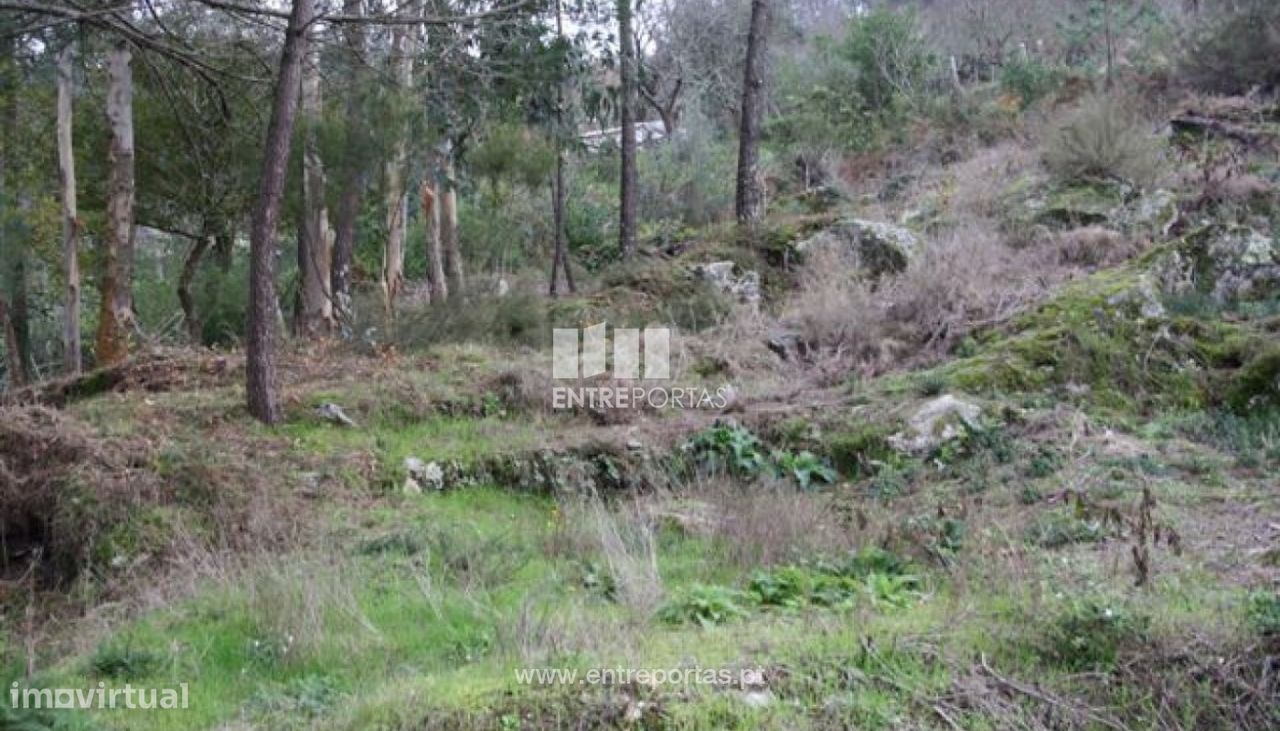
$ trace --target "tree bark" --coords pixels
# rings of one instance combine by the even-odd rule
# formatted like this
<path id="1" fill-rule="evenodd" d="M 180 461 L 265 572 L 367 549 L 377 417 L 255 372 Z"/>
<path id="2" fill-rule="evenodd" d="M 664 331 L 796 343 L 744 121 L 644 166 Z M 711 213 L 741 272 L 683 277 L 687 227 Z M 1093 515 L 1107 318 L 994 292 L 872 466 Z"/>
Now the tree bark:
<path id="1" fill-rule="evenodd" d="M 445 274 L 443 247 L 441 237 L 441 223 L 440 208 L 436 189 L 429 180 L 424 180 L 420 190 L 422 217 L 427 229 L 427 260 L 429 288 L 432 302 L 445 302 L 448 297 L 448 286 Z"/>
<path id="2" fill-rule="evenodd" d="M 79 224 L 77 208 L 77 195 L 72 132 L 72 79 L 73 45 L 69 43 L 59 54 L 57 64 L 57 143 L 60 179 L 62 187 L 62 222 L 64 265 L 66 288 L 63 329 L 64 367 L 68 373 L 75 374 L 81 372 L 80 293 L 81 284 L 78 257 Z"/>
<path id="3" fill-rule="evenodd" d="M 333 322 L 331 276 L 334 236 L 330 225 L 325 195 L 326 179 L 320 151 L 317 129 L 322 113 L 318 45 L 309 45 L 302 72 L 301 89 L 301 113 L 305 124 L 303 146 L 303 224 L 299 232 L 298 249 L 298 265 L 301 276 L 300 298 L 295 328 L 299 336 L 311 338 L 331 333 Z"/>
<path id="4" fill-rule="evenodd" d="M 132 107 L 133 85 L 131 66 L 131 52 L 125 42 L 119 41 L 108 53 L 107 61 L 109 81 L 106 103 L 107 120 L 111 131 L 105 247 L 102 260 L 101 303 L 96 341 L 97 365 L 110 365 L 125 360 L 129 351 L 129 331 L 134 323 L 132 300 L 132 277 L 134 250 L 135 160 Z"/>
<path id="5" fill-rule="evenodd" d="M 438 190 L 440 219 L 440 235 L 444 252 L 444 260 L 449 290 L 455 296 L 462 296 L 465 291 L 465 279 L 463 261 L 458 231 L 457 204 L 457 191 L 453 150 L 451 144 L 447 143 L 442 148 L 440 156 L 441 182 Z"/>
<path id="6" fill-rule="evenodd" d="M 203 235 L 194 239 L 192 247 L 184 261 L 183 268 L 179 276 L 177 291 L 179 302 L 183 312 L 185 326 L 192 344 L 200 344 L 202 340 L 203 325 L 199 317 L 191 291 L 191 286 L 198 271 L 199 266 L 213 239 L 211 235 Z"/>
<path id="7" fill-rule="evenodd" d="M 767 0 L 752 0 L 745 65 L 740 126 L 739 153 L 736 186 L 735 208 L 738 223 L 753 229 L 762 221 L 765 211 L 765 193 L 759 170 L 759 145 L 764 102 L 763 85 L 763 68 L 768 35 L 769 9 Z"/>
<path id="8" fill-rule="evenodd" d="M 349 333 L 352 323 L 351 278 L 358 219 L 361 206 L 364 182 L 363 166 L 360 157 L 362 149 L 359 139 L 363 132 L 358 132 L 366 121 L 362 119 L 359 97 L 362 87 L 365 32 L 363 22 L 345 23 L 344 34 L 350 67 L 345 114 L 346 145 L 341 172 L 341 184 L 335 228 L 331 277 L 335 319 L 345 335 Z M 343 0 L 344 14 L 350 17 L 361 16 L 363 8 L 363 0 Z"/>
<path id="9" fill-rule="evenodd" d="M 278 423 L 282 417 L 275 364 L 276 318 L 277 307 L 273 276 L 274 239 L 279 216 L 290 152 L 290 143 L 299 102 L 301 69 L 307 43 L 306 31 L 314 16 L 314 0 L 293 0 L 282 53 L 256 200 L 252 216 L 250 236 L 250 296 L 247 332 L 246 389 L 248 409 L 254 417 L 268 424 Z"/>
<path id="10" fill-rule="evenodd" d="M 395 317 L 395 301 L 403 286 L 404 274 L 404 246 L 407 228 L 407 211 L 406 178 L 408 158 L 408 125 L 406 121 L 398 131 L 392 156 L 388 161 L 384 172 L 385 180 L 386 235 L 380 283 L 384 301 L 385 314 L 389 320 Z M 400 93 L 409 94 L 413 81 L 413 56 L 416 51 L 415 35 L 418 29 L 411 25 L 397 25 L 392 32 L 392 52 L 395 78 Z"/>
<path id="11" fill-rule="evenodd" d="M 4 331 L 6 362 L 9 385 L 13 387 L 25 385 L 28 381 L 27 314 L 23 242 L 18 242 L 12 219 L 17 216 L 16 185 L 9 187 L 12 176 L 9 169 L 16 157 L 14 149 L 14 136 L 17 123 L 17 107 L 18 85 L 14 38 L 0 38 L 0 174 L 0 270 L 0 326 Z"/>
<path id="12" fill-rule="evenodd" d="M 558 296 L 558 272 L 563 270 L 568 291 L 572 293 L 576 291 L 569 264 L 567 251 L 565 169 L 565 135 L 564 112 L 565 101 L 564 82 L 560 79 L 556 88 L 555 127 L 556 161 L 552 189 L 553 224 L 555 228 L 553 258 L 550 280 L 549 293 L 552 298 Z M 556 0 L 555 5 L 557 38 L 563 40 L 563 17 L 561 0 Z"/>
<path id="13" fill-rule="evenodd" d="M 637 150 L 635 113 L 636 93 L 635 47 L 632 26 L 632 0 L 618 0 L 617 5 L 621 92 L 619 101 L 620 115 L 620 166 L 621 172 L 620 193 L 619 246 L 623 259 L 629 258 L 634 254 L 636 245 L 637 189 L 637 175 L 636 162 Z"/>

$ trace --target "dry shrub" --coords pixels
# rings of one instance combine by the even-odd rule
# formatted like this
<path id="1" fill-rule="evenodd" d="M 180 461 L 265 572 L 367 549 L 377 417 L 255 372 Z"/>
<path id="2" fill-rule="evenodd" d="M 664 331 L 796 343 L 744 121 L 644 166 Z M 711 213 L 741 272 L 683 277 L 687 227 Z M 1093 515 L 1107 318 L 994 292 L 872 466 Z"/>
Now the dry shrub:
<path id="1" fill-rule="evenodd" d="M 3 562 L 6 572 L 18 561 L 39 563 L 47 578 L 55 581 L 76 575 L 89 561 L 97 539 L 115 523 L 123 522 L 145 494 L 158 489 L 153 476 L 135 467 L 146 462 L 150 451 L 144 442 L 100 438 L 79 422 L 56 411 L 41 406 L 0 408 L 0 538 L 3 542 Z"/>
<path id="2" fill-rule="evenodd" d="M 723 480 L 700 483 L 692 489 L 690 501 L 705 506 L 698 522 L 724 553 L 725 559 L 733 565 L 744 569 L 790 562 L 815 556 L 840 554 L 855 546 L 855 538 L 837 521 L 831 494 L 799 492 L 789 482 L 759 481 L 747 486 Z"/>
<path id="3" fill-rule="evenodd" d="M 561 503 L 562 534 L 558 539 L 560 548 L 578 557 L 599 556 L 612 578 L 618 601 L 645 616 L 655 611 L 663 599 L 664 591 L 657 563 L 656 527 L 653 517 L 645 512 L 640 502 L 628 502 L 609 505 L 596 497 L 581 499 L 567 499 Z"/>
<path id="4" fill-rule="evenodd" d="M 1050 132 L 1044 154 L 1044 163 L 1054 176 L 1065 182 L 1098 181 L 1121 181 L 1141 188 L 1150 187 L 1159 178 L 1163 163 L 1158 138 L 1148 130 L 1130 102 L 1114 97 L 1101 95 L 1085 99 L 1079 108 Z"/>
<path id="5" fill-rule="evenodd" d="M 822 258 L 806 265 L 800 290 L 784 309 L 782 321 L 823 357 L 841 359 L 870 375 L 903 362 L 936 357 L 945 353 L 975 328 L 999 322 L 1041 296 L 1056 274 L 1045 269 L 1042 252 L 1013 250 L 1003 245 L 989 227 L 973 222 L 951 231 L 924 246 L 901 275 L 876 282 L 865 280 L 855 271 Z"/>
<path id="6" fill-rule="evenodd" d="M 1087 226 L 1057 234 L 1054 244 L 1058 254 L 1059 261 L 1064 264 L 1089 267 L 1113 264 L 1130 258 L 1141 249 L 1136 242 L 1115 231 L 1099 226 Z"/>

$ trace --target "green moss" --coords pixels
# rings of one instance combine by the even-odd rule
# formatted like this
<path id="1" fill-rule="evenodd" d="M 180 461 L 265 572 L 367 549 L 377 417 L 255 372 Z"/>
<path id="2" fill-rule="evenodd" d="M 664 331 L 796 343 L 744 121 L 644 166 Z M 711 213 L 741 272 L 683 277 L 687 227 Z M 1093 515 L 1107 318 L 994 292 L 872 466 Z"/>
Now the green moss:
<path id="1" fill-rule="evenodd" d="M 827 441 L 826 451 L 839 474 L 855 477 L 867 476 L 876 474 L 885 466 L 892 466 L 900 460 L 898 453 L 889 445 L 888 437 L 897 431 L 896 424 L 867 424 L 851 431 L 833 434 Z"/>

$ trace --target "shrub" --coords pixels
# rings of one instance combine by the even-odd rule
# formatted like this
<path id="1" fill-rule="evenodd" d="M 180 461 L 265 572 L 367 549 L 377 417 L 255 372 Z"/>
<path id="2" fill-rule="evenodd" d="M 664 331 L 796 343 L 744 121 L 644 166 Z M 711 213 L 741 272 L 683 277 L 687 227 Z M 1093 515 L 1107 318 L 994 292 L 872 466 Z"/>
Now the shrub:
<path id="1" fill-rule="evenodd" d="M 1280 5 L 1272 0 L 1247 0 L 1240 9 L 1212 21 L 1191 39 L 1180 63 L 1181 73 L 1188 82 L 1205 91 L 1224 94 L 1243 94 L 1258 86 L 1275 88 L 1280 82 L 1280 65 L 1275 62 L 1280 56 Z"/>
<path id="2" fill-rule="evenodd" d="M 1250 625 L 1260 634 L 1269 637 L 1280 637 L 1280 593 L 1275 592 L 1257 591 L 1249 596 L 1246 607 L 1246 615 Z"/>
<path id="3" fill-rule="evenodd" d="M 768 459 L 763 446 L 757 437 L 744 427 L 734 424 L 719 424 L 697 435 L 684 445 L 684 450 L 693 456 L 701 468 L 712 474 L 725 473 L 743 476 L 757 476 L 767 467 Z"/>
<path id="4" fill-rule="evenodd" d="M 1053 92 L 1059 85 L 1063 78 L 1062 70 L 1036 59 L 1018 59 L 1006 64 L 1002 69 L 1000 80 L 1001 87 L 1006 93 L 1018 96 L 1024 109 Z"/>
<path id="5" fill-rule="evenodd" d="M 1160 151 L 1155 137 L 1145 129 L 1136 115 L 1122 101 L 1106 96 L 1095 96 L 1085 100 L 1077 111 L 1051 132 L 1044 156 L 1045 164 L 1056 177 L 1065 182 L 1118 181 L 1140 187 L 1151 186 L 1158 176 L 1161 164 Z"/>
<path id="6" fill-rule="evenodd" d="M 1104 670 L 1113 667 L 1120 652 L 1127 646 L 1133 646 L 1145 640 L 1150 623 L 1149 618 L 1107 601 L 1088 599 L 1070 602 L 1049 624 L 1045 631 L 1042 655 L 1054 663 L 1072 671 Z"/>

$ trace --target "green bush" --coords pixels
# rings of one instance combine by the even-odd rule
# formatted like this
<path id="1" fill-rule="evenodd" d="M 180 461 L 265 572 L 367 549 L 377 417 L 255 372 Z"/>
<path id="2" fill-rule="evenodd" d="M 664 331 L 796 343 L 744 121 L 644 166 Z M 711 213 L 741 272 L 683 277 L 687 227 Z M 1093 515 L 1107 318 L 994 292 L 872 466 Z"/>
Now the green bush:
<path id="1" fill-rule="evenodd" d="M 1070 671 L 1102 671 L 1114 667 L 1117 658 L 1124 649 L 1138 645 L 1146 639 L 1150 623 L 1148 618 L 1115 603 L 1103 600 L 1086 599 L 1069 602 L 1050 622 L 1044 632 L 1042 657 Z"/>
<path id="2" fill-rule="evenodd" d="M 1249 595 L 1246 606 L 1246 615 L 1250 625 L 1261 635 L 1269 637 L 1280 637 L 1280 593 L 1263 591 L 1256 591 Z"/>
<path id="3" fill-rule="evenodd" d="M 1050 94 L 1058 88 L 1064 77 L 1062 69 L 1035 59 L 1017 59 L 1005 65 L 1001 71 L 1000 84 L 1003 91 L 1018 96 L 1024 109 Z"/>
<path id="4" fill-rule="evenodd" d="M 155 653 L 133 647 L 127 643 L 106 643 L 98 647 L 90 658 L 89 663 L 94 676 L 118 680 L 135 680 L 152 674 L 160 665 L 160 657 Z"/>
<path id="5" fill-rule="evenodd" d="M 1120 100 L 1105 96 L 1095 96 L 1085 100 L 1077 111 L 1051 132 L 1044 155 L 1045 164 L 1056 178 L 1067 183 L 1100 181 L 1104 182 L 1117 181 L 1141 188 L 1152 185 L 1160 174 L 1161 154 L 1157 139 L 1145 128 L 1145 124 Z"/>

